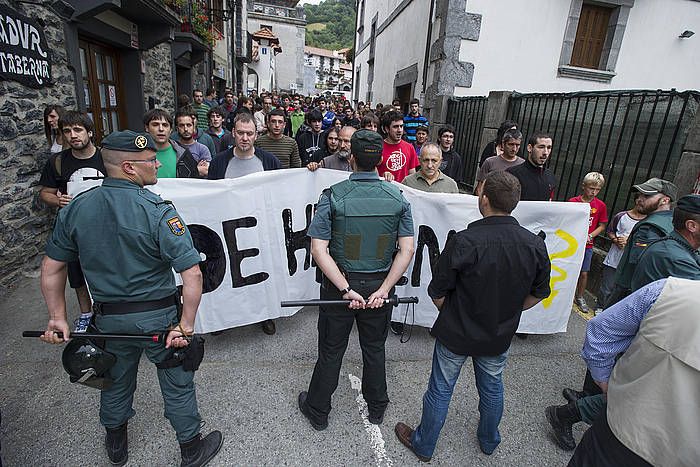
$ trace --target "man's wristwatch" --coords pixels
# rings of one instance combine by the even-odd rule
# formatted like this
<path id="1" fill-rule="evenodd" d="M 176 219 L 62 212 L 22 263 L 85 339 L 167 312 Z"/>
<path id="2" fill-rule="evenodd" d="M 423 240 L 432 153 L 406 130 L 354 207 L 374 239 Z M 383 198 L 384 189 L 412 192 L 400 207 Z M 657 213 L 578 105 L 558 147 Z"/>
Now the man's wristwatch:
<path id="1" fill-rule="evenodd" d="M 344 289 L 340 290 L 341 295 L 345 295 L 346 294 L 352 290 L 350 286 L 349 286 Z"/>

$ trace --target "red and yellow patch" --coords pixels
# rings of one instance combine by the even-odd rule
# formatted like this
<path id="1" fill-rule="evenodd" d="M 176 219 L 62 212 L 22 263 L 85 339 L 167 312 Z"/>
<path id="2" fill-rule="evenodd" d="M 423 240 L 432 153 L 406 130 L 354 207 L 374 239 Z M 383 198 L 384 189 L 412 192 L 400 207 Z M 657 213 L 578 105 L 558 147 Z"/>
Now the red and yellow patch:
<path id="1" fill-rule="evenodd" d="M 185 233 L 185 227 L 181 220 L 177 216 L 167 220 L 167 224 L 174 235 L 180 236 Z"/>

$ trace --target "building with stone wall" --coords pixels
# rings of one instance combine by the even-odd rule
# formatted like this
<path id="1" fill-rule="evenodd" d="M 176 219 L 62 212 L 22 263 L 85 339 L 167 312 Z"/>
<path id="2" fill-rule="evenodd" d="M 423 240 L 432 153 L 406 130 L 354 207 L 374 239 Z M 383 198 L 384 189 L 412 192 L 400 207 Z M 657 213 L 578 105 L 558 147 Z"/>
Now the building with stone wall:
<path id="1" fill-rule="evenodd" d="M 483 96 L 494 90 L 516 90 L 520 92 L 566 92 L 584 90 L 628 89 L 691 89 L 697 87 L 697 76 L 700 71 L 700 48 L 692 30 L 700 21 L 700 2 L 685 0 L 646 1 L 642 0 L 498 0 L 389 0 L 385 2 L 358 0 L 357 28 L 354 67 L 354 99 L 386 103 L 397 97 L 405 104 L 413 97 L 419 98 L 434 122 L 444 121 L 444 101 L 449 96 Z"/>
<path id="2" fill-rule="evenodd" d="M 276 90 L 285 91 L 294 91 L 302 89 L 304 85 L 304 60 L 305 30 L 306 22 L 303 11 L 303 7 L 297 6 L 298 0 L 248 0 L 247 5 L 248 9 L 247 14 L 248 21 L 247 26 L 248 31 L 253 32 L 263 29 L 269 29 L 279 41 L 282 52 L 275 57 L 275 75 Z"/>
<path id="3" fill-rule="evenodd" d="M 38 181 L 49 154 L 44 134 L 43 113 L 45 106 L 54 104 L 87 112 L 95 124 L 94 139 L 97 144 L 111 131 L 126 129 L 143 130 L 142 116 L 148 109 L 156 107 L 174 111 L 177 93 L 190 93 L 194 86 L 208 86 L 212 79 L 211 42 L 194 33 L 190 24 L 182 21 L 182 11 L 175 11 L 159 0 L 86 1 L 76 0 L 40 0 L 24 1 L 0 0 L 0 165 L 3 169 L 0 179 L 0 287 L 6 286 L 24 272 L 36 269 L 55 213 L 38 202 Z M 19 31 L 30 31 L 29 40 L 23 40 Z"/>

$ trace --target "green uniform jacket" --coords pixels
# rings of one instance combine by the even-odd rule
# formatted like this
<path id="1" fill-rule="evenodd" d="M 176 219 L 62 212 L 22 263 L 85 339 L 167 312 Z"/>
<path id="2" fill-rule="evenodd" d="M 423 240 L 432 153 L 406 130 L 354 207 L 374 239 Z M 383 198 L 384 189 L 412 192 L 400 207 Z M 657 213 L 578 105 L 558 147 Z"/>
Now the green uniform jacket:
<path id="1" fill-rule="evenodd" d="M 630 290 L 633 276 L 641 255 L 649 244 L 656 240 L 664 237 L 673 231 L 672 218 L 672 211 L 662 211 L 651 214 L 646 218 L 636 224 L 630 234 L 621 259 L 618 265 L 615 277 L 615 284 L 619 287 L 625 290 Z"/>
<path id="2" fill-rule="evenodd" d="M 630 285 L 633 292 L 647 284 L 662 278 L 673 277 L 695 280 L 700 280 L 700 253 L 692 248 L 685 238 L 675 230 L 671 234 L 649 245 L 641 256 Z"/>
<path id="3" fill-rule="evenodd" d="M 126 179 L 106 178 L 101 186 L 87 191 L 77 196 L 64 208 L 60 210 L 54 230 L 46 246 L 46 255 L 55 260 L 65 262 L 80 260 L 92 297 L 98 302 L 111 303 L 156 300 L 164 298 L 176 292 L 176 286 L 172 269 L 181 272 L 199 263 L 200 257 L 193 244 L 189 231 L 171 203 L 162 200 L 158 195 Z"/>

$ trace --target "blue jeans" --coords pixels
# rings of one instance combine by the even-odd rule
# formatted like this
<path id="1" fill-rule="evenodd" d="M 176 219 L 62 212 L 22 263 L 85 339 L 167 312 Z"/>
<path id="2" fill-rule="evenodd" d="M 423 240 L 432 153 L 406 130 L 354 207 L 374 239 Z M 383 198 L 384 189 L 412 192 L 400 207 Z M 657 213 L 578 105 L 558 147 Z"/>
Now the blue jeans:
<path id="1" fill-rule="evenodd" d="M 411 440 L 415 452 L 423 456 L 432 457 L 440 433 L 445 421 L 454 388 L 462 367 L 468 356 L 454 354 L 436 339 L 432 367 L 428 388 L 423 398 L 423 410 L 420 424 L 415 430 Z M 486 356 L 472 357 L 477 388 L 479 395 L 479 410 L 480 416 L 477 435 L 482 450 L 488 453 L 494 452 L 501 440 L 498 428 L 503 412 L 503 392 L 502 373 L 506 363 L 508 350 L 502 354 L 495 356 Z"/>

